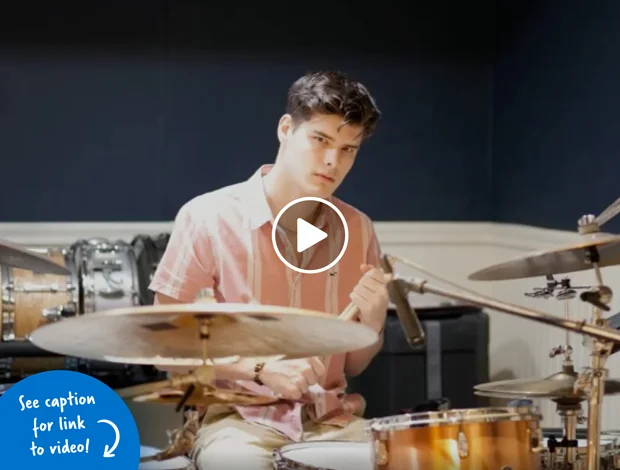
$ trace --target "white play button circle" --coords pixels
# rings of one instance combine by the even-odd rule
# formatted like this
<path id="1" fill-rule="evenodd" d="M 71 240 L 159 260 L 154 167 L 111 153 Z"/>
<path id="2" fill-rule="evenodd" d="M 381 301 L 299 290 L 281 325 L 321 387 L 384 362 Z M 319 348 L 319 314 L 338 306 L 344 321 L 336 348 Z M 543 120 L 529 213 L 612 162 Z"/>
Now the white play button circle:
<path id="1" fill-rule="evenodd" d="M 323 240 L 327 238 L 328 234 L 302 219 L 298 217 L 297 222 L 297 252 L 302 252 L 313 246 Z"/>
<path id="2" fill-rule="evenodd" d="M 272 233 L 272 243 L 275 251 L 280 260 L 288 267 L 298 272 L 306 274 L 314 274 L 323 272 L 328 270 L 337 264 L 344 254 L 348 245 L 349 233 L 345 218 L 339 209 L 332 203 L 324 199 L 313 197 L 305 197 L 294 200 L 286 205 L 278 214 L 273 222 Z M 278 225 L 283 214 L 294 205 L 305 201 L 315 201 L 326 205 L 338 215 L 344 229 L 344 238 L 337 256 L 333 259 L 329 260 L 325 266 L 315 269 L 304 269 L 291 263 L 280 251 L 277 241 Z M 295 249 L 297 253 L 302 253 L 312 247 L 329 238 L 331 235 L 305 220 L 298 218 L 297 225 Z"/>

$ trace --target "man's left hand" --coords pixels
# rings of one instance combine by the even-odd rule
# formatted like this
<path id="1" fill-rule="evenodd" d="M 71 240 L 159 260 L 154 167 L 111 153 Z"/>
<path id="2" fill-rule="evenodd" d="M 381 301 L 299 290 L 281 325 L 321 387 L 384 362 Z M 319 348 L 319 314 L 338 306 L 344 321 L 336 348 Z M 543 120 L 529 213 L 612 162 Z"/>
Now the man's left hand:
<path id="1" fill-rule="evenodd" d="M 381 270 L 370 265 L 361 265 L 362 277 L 350 295 L 351 300 L 360 310 L 360 321 L 373 329 L 378 333 L 383 328 L 387 312 L 387 308 L 389 303 L 389 297 L 386 285 L 388 278 Z"/>

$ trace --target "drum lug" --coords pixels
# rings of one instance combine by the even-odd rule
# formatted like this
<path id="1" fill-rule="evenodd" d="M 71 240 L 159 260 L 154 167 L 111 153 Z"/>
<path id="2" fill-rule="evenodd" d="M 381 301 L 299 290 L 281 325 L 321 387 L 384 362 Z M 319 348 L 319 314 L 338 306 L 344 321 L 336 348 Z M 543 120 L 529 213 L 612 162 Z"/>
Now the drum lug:
<path id="1" fill-rule="evenodd" d="M 461 430 L 458 435 L 457 442 L 457 446 L 460 459 L 461 458 L 466 458 L 469 454 L 468 449 L 469 451 L 468 441 L 466 435 Z"/>
<path id="2" fill-rule="evenodd" d="M 529 442 L 530 440 L 531 452 L 537 454 L 543 452 L 545 449 L 544 444 L 543 434 L 541 429 L 531 430 L 533 429 L 527 429 Z"/>
<path id="3" fill-rule="evenodd" d="M 387 464 L 389 459 L 387 447 L 384 441 L 378 438 L 373 441 L 373 454 L 374 460 L 376 465 L 382 466 Z"/>
<path id="4" fill-rule="evenodd" d="M 72 317 L 76 315 L 77 311 L 76 305 L 72 303 L 68 303 L 68 304 L 55 307 L 43 308 L 41 314 L 46 320 L 51 321 L 57 321 L 67 317 Z"/>

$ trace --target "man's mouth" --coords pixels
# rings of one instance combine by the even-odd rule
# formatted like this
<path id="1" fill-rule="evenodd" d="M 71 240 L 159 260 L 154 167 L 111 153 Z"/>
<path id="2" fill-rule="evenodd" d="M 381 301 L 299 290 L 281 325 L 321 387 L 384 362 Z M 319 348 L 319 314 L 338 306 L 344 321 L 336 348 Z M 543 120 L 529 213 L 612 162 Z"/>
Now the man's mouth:
<path id="1" fill-rule="evenodd" d="M 335 179 L 327 175 L 319 173 L 315 173 L 315 175 L 328 182 L 332 182 L 332 184 L 335 180 Z"/>

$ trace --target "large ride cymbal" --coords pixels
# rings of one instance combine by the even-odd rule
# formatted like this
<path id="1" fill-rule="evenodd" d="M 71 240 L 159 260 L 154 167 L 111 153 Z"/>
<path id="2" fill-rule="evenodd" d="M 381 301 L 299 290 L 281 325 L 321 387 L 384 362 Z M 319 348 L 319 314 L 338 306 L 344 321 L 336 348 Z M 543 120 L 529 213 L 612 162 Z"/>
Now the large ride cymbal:
<path id="1" fill-rule="evenodd" d="M 39 273 L 43 273 L 61 275 L 70 275 L 70 270 L 64 266 L 57 263 L 49 257 L 39 254 L 6 240 L 0 240 L 0 266 L 5 266 L 27 270 Z"/>
<path id="2" fill-rule="evenodd" d="M 586 399 L 585 394 L 579 393 L 575 393 L 575 384 L 577 380 L 577 375 L 569 372 L 559 372 L 543 379 L 537 378 L 531 378 L 501 381 L 493 382 L 477 385 L 474 388 L 476 395 L 498 398 L 566 398 L 572 397 Z M 605 380 L 605 395 L 615 395 L 620 394 L 620 381 L 611 379 Z"/>
<path id="3" fill-rule="evenodd" d="M 584 235 L 579 235 L 575 242 L 552 250 L 535 252 L 519 258 L 487 267 L 471 274 L 467 279 L 481 281 L 506 280 L 569 273 L 592 269 L 592 264 L 587 261 L 586 248 L 596 247 L 600 256 L 599 266 L 604 267 L 620 265 L 620 235 L 596 232 Z"/>
<path id="4" fill-rule="evenodd" d="M 375 331 L 361 323 L 342 321 L 336 316 L 310 310 L 253 304 L 199 303 L 145 306 L 119 309 L 81 315 L 43 326 L 33 332 L 28 339 L 41 349 L 68 356 L 122 363 L 160 366 L 197 366 L 202 364 L 206 354 L 208 358 L 271 356 L 283 355 L 290 359 L 334 354 L 357 350 L 373 344 L 379 339 Z M 201 326 L 207 324 L 208 341 L 201 342 Z"/>

